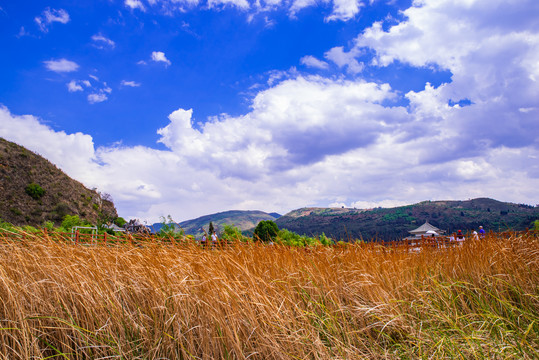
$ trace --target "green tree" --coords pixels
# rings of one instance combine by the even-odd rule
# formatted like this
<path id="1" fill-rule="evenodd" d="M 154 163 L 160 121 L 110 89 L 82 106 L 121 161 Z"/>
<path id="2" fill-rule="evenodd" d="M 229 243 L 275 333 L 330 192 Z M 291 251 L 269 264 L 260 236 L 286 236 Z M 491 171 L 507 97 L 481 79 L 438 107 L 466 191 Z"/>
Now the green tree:
<path id="1" fill-rule="evenodd" d="M 38 200 L 45 194 L 45 190 L 38 184 L 32 182 L 26 186 L 25 191 L 28 195 L 32 197 L 33 199 Z"/>
<path id="2" fill-rule="evenodd" d="M 209 231 L 209 236 L 211 236 L 215 231 L 213 223 L 210 220 L 209 226 L 208 233 Z"/>
<path id="3" fill-rule="evenodd" d="M 122 227 L 128 222 L 122 217 L 118 217 L 113 221 L 114 223 L 115 224 L 120 227 Z"/>
<path id="4" fill-rule="evenodd" d="M 263 220 L 258 223 L 254 231 L 253 238 L 256 240 L 267 242 L 273 242 L 277 236 L 279 231 L 278 227 L 276 223 L 270 220 Z"/>
<path id="5" fill-rule="evenodd" d="M 159 235 L 165 237 L 169 237 L 180 238 L 184 235 L 185 231 L 181 228 L 178 229 L 176 225 L 177 223 L 172 219 L 171 215 L 168 215 L 167 218 L 163 217 L 161 217 L 161 222 L 162 226 L 159 232 Z"/>

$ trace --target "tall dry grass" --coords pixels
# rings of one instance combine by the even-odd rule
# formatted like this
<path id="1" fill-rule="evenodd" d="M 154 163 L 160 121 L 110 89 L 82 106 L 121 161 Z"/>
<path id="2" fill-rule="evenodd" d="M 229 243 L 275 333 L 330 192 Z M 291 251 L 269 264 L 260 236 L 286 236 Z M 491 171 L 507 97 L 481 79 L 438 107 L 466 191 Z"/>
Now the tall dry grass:
<path id="1" fill-rule="evenodd" d="M 24 241 L 9 241 L 5 235 L 0 244 L 0 355 L 2 359 L 35 359 L 56 358 L 79 359 L 290 359 L 500 358 L 539 358 L 539 240 L 530 236 L 513 236 L 508 239 L 493 235 L 479 242 L 470 242 L 461 247 L 445 249 L 425 249 L 418 254 L 374 246 L 321 247 L 310 249 L 255 245 L 213 251 L 191 246 L 178 247 L 155 245 L 136 247 L 125 245 L 115 247 L 68 245 L 48 236 L 30 236 Z"/>

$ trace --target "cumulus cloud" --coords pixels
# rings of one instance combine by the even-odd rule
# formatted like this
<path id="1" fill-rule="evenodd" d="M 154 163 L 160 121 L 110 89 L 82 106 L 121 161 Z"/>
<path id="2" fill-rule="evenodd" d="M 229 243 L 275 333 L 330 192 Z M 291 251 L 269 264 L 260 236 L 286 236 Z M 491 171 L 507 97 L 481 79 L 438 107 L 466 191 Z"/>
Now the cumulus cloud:
<path id="1" fill-rule="evenodd" d="M 87 98 L 89 103 L 92 104 L 103 102 L 107 100 L 108 99 L 107 95 L 103 92 L 99 92 L 101 93 L 93 93 L 88 95 Z"/>
<path id="2" fill-rule="evenodd" d="M 166 64 L 167 66 L 171 65 L 171 63 L 166 57 L 164 53 L 165 52 L 155 51 L 153 53 L 152 51 L 151 57 L 152 61 L 157 62 L 162 62 Z"/>
<path id="3" fill-rule="evenodd" d="M 69 72 L 73 72 L 78 70 L 79 66 L 78 64 L 72 61 L 71 61 L 64 58 L 59 60 L 54 60 L 44 61 L 45 66 L 48 70 L 53 71 L 58 73 Z"/>
<path id="4" fill-rule="evenodd" d="M 61 9 L 57 10 L 56 9 L 46 8 L 40 16 L 34 18 L 34 20 L 42 32 L 48 32 L 49 27 L 52 23 L 57 22 L 64 24 L 68 23 L 70 20 L 69 14 L 65 10 Z"/>
<path id="5" fill-rule="evenodd" d="M 355 15 L 359 13 L 361 6 L 363 6 L 362 2 L 357 0 L 333 0 L 333 4 L 334 6 L 332 14 L 326 18 L 326 21 L 332 21 L 339 20 L 346 21 L 351 19 L 355 17 Z"/>
<path id="6" fill-rule="evenodd" d="M 74 92 L 83 91 L 83 89 L 81 85 L 79 85 L 79 83 L 75 80 L 71 80 L 67 85 L 69 93 L 70 92 Z"/>
<path id="7" fill-rule="evenodd" d="M 125 6 L 130 8 L 133 9 L 138 9 L 142 11 L 146 11 L 146 9 L 143 4 L 142 1 L 138 0 L 125 0 L 125 3 L 124 1 Z"/>
<path id="8" fill-rule="evenodd" d="M 360 52 L 356 47 L 349 52 L 345 52 L 343 47 L 334 47 L 328 51 L 324 54 L 325 58 L 335 63 L 339 68 L 346 67 L 348 72 L 352 74 L 356 74 L 362 72 L 364 68 L 364 64 L 357 61 L 356 58 Z"/>
<path id="9" fill-rule="evenodd" d="M 122 80 L 121 83 L 122 86 L 133 87 L 139 87 L 141 84 L 134 81 L 130 81 Z"/>
<path id="10" fill-rule="evenodd" d="M 299 11 L 303 10 L 302 9 L 316 5 L 316 1 L 314 0 L 294 0 L 291 5 L 289 9 L 289 13 L 291 17 L 295 17 Z"/>
<path id="11" fill-rule="evenodd" d="M 329 69 L 329 65 L 325 62 L 318 59 L 310 55 L 308 55 L 301 58 L 300 61 L 301 64 L 311 68 L 325 69 Z"/>
<path id="12" fill-rule="evenodd" d="M 300 78 L 284 81 L 275 87 L 260 93 L 254 99 L 251 112 L 239 118 L 224 117 L 204 125 L 201 133 L 191 127 L 192 110 L 178 110 L 169 117 L 171 124 L 158 131 L 162 136 L 160 141 L 175 151 L 192 157 L 193 166 L 208 166 L 204 158 L 220 159 L 212 167 L 224 177 L 239 177 L 247 179 L 254 179 L 268 172 L 282 171 L 314 163 L 330 155 L 341 154 L 355 148 L 365 147 L 375 142 L 381 130 L 397 127 L 397 120 L 407 122 L 406 112 L 401 109 L 387 109 L 376 103 L 394 98 L 395 94 L 387 84 L 378 85 L 373 83 L 330 80 L 319 77 Z"/>
<path id="13" fill-rule="evenodd" d="M 111 48 L 112 50 L 116 46 L 115 42 L 101 34 L 96 34 L 91 37 L 91 38 L 94 43 L 94 46 L 100 49 Z"/>
<path id="14" fill-rule="evenodd" d="M 539 127 L 535 126 L 536 113 L 518 110 L 537 107 L 538 101 L 535 95 L 539 90 L 537 67 L 532 65 L 539 64 L 539 24 L 536 20 L 537 4 L 531 0 L 512 5 L 500 0 L 492 2 L 478 1 L 467 3 L 448 1 L 425 1 L 404 11 L 405 21 L 384 31 L 380 24 L 374 24 L 356 39 L 356 48 L 368 47 L 375 50 L 374 65 L 387 66 L 397 61 L 419 67 L 438 67 L 452 72 L 452 82 L 435 89 L 427 84 L 424 91 L 411 92 L 406 95 L 414 112 L 419 120 L 428 122 L 428 128 L 437 142 L 443 144 L 428 155 L 423 156 L 423 161 L 437 161 L 450 157 L 474 156 L 483 152 L 488 148 L 538 146 Z M 449 100 L 458 101 L 467 98 L 472 104 L 461 109 L 456 109 L 447 105 Z"/>
<path id="15" fill-rule="evenodd" d="M 6 139 L 17 143 L 45 157 L 53 163 L 58 165 L 72 177 L 83 180 L 89 186 L 95 186 L 97 183 L 90 182 L 92 172 L 98 168 L 95 162 L 96 159 L 92 137 L 83 133 L 67 134 L 62 131 L 55 131 L 48 126 L 43 124 L 43 120 L 31 115 L 24 115 L 20 116 L 11 114 L 6 107 L 0 105 L 0 136 Z"/>

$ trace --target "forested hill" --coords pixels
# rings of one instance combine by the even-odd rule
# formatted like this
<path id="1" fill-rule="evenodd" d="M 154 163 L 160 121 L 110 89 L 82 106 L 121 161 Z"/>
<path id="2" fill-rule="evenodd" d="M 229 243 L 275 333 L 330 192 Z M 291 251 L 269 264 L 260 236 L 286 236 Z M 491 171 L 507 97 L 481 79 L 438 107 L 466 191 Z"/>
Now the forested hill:
<path id="1" fill-rule="evenodd" d="M 59 225 L 65 215 L 77 215 L 93 224 L 97 223 L 99 218 L 103 219 L 108 218 L 113 219 L 117 217 L 117 212 L 112 201 L 105 196 L 101 196 L 98 192 L 88 189 L 83 185 L 69 177 L 49 161 L 19 145 L 0 138 L 0 219 L 16 225 L 30 225 L 37 226 L 41 225 L 46 221 L 51 221 Z"/>
<path id="2" fill-rule="evenodd" d="M 375 238 L 386 240 L 398 239 L 407 236 L 409 231 L 418 227 L 428 220 L 431 224 L 448 232 L 453 232 L 459 229 L 466 231 L 476 229 L 481 225 L 487 230 L 499 231 L 507 229 L 522 230 L 533 227 L 533 221 L 539 219 L 539 207 L 521 204 L 508 203 L 486 198 L 480 198 L 466 201 L 425 201 L 417 204 L 393 208 L 378 208 L 365 210 L 346 208 L 304 208 L 292 211 L 276 220 L 277 226 L 300 234 L 313 235 L 319 235 L 323 233 L 334 238 L 346 240 L 362 238 L 368 240 Z"/>

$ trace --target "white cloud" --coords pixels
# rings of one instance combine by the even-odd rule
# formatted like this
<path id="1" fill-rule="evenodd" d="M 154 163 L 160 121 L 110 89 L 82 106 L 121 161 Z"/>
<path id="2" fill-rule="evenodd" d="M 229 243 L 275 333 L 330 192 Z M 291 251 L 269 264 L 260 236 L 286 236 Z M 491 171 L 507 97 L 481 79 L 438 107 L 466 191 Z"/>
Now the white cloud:
<path id="1" fill-rule="evenodd" d="M 75 80 L 71 80 L 67 85 L 69 92 L 74 92 L 83 91 L 83 89 L 81 85 L 79 85 L 78 81 Z"/>
<path id="2" fill-rule="evenodd" d="M 207 4 L 209 8 L 213 8 L 221 6 L 229 6 L 236 7 L 243 10 L 249 9 L 250 6 L 248 1 L 246 0 L 208 0 Z"/>
<path id="3" fill-rule="evenodd" d="M 116 45 L 115 42 L 101 34 L 96 34 L 91 37 L 91 38 L 94 42 L 94 46 L 95 46 L 100 49 L 104 49 L 106 47 L 114 49 Z"/>
<path id="4" fill-rule="evenodd" d="M 289 13 L 291 17 L 296 17 L 297 13 L 303 9 L 309 7 L 314 6 L 317 4 L 315 0 L 293 0 L 292 4 L 289 9 Z"/>
<path id="5" fill-rule="evenodd" d="M 162 62 L 166 64 L 167 66 L 171 65 L 171 63 L 166 57 L 164 53 L 165 52 L 155 51 L 151 53 L 151 59 L 156 62 Z"/>
<path id="6" fill-rule="evenodd" d="M 333 62 L 341 68 L 346 67 L 348 72 L 352 74 L 356 74 L 362 72 L 364 68 L 364 64 L 357 61 L 356 58 L 360 53 L 357 48 L 353 49 L 349 52 L 344 52 L 343 47 L 334 47 L 328 51 L 324 54 L 325 58 Z"/>
<path id="7" fill-rule="evenodd" d="M 339 20 L 342 21 L 347 21 L 353 19 L 359 12 L 361 7 L 364 6 L 363 2 L 360 0 L 327 0 L 320 2 L 313 0 L 292 0 L 288 10 L 289 14 L 294 19 L 300 11 L 308 7 L 317 6 L 323 4 L 332 4 L 333 10 L 331 14 L 325 18 L 326 22 Z"/>
<path id="8" fill-rule="evenodd" d="M 378 139 L 369 145 L 361 143 L 347 151 L 340 151 L 304 165 L 285 168 L 271 167 L 271 157 L 282 149 L 294 149 L 292 144 L 277 137 L 287 128 L 264 123 L 275 115 L 274 111 L 265 112 L 261 103 L 250 113 L 238 118 L 222 118 L 198 131 L 192 128 L 192 111 L 180 109 L 169 116 L 170 124 L 159 132 L 170 150 L 156 150 L 141 146 L 129 147 L 116 146 L 94 149 L 91 136 L 57 132 L 45 126 L 36 117 L 11 115 L 6 108 L 0 108 L 0 136 L 19 143 L 45 156 L 84 184 L 112 194 L 121 216 L 134 217 L 156 221 L 160 215 L 170 214 L 179 221 L 205 214 L 230 209 L 258 209 L 283 212 L 302 206 L 342 203 L 355 207 L 396 206 L 426 199 L 458 199 L 481 196 L 526 203 L 536 201 L 536 180 L 529 171 L 539 172 L 536 162 L 539 151 L 530 147 L 519 150 L 490 150 L 485 157 L 449 161 L 437 164 L 421 164 L 416 161 L 417 147 L 425 138 L 403 142 L 396 127 L 388 134 L 378 129 Z M 273 91 L 267 90 L 259 101 L 279 103 L 287 91 L 298 90 L 298 86 L 317 87 L 315 83 L 307 84 L 305 78 L 297 84 L 292 80 Z M 329 121 L 326 116 L 303 125 L 304 119 L 285 115 L 294 124 L 290 134 L 302 142 L 302 125 L 307 132 Z M 366 84 L 361 93 L 372 93 L 359 101 L 370 102 L 389 93 L 371 84 Z M 338 84 L 331 83 L 312 91 L 327 93 L 328 101 L 341 94 Z M 337 129 L 326 137 L 317 137 L 318 141 L 337 136 Z M 357 125 L 349 122 L 341 127 L 350 131 Z M 283 159 L 294 155 L 282 152 L 278 155 Z M 396 119 L 407 114 L 394 110 Z M 247 171 L 253 173 L 250 180 L 243 179 Z M 275 151 L 270 151 L 276 139 Z M 354 86 L 342 81 L 343 86 Z M 322 109 L 329 104 L 323 102 Z"/>
<path id="9" fill-rule="evenodd" d="M 337 20 L 346 21 L 351 19 L 355 17 L 355 15 L 359 13 L 361 5 L 363 6 L 362 2 L 358 0 L 333 0 L 333 4 L 334 6 L 332 14 L 326 18 L 326 21 L 333 21 Z"/>
<path id="10" fill-rule="evenodd" d="M 112 90 L 105 81 L 100 81 L 98 77 L 94 75 L 88 75 L 92 80 L 93 78 L 93 83 L 88 80 L 71 80 L 67 85 L 69 92 L 90 92 L 86 96 L 89 103 L 93 104 L 101 102 L 108 100 L 107 94 L 111 94 Z"/>
<path id="11" fill-rule="evenodd" d="M 24 26 L 21 26 L 21 27 L 18 34 L 17 33 L 17 37 L 30 36 L 30 33 L 25 30 Z"/>
<path id="12" fill-rule="evenodd" d="M 78 70 L 79 66 L 77 63 L 66 59 L 65 58 L 58 60 L 54 60 L 44 61 L 45 66 L 48 70 L 60 73 L 65 72 L 73 72 Z"/>
<path id="13" fill-rule="evenodd" d="M 15 142 L 30 149 L 31 150 L 40 154 L 55 164 L 60 165 L 63 170 L 72 177 L 86 181 L 97 168 L 94 147 L 92 137 L 79 132 L 74 134 L 67 134 L 62 131 L 58 132 L 43 124 L 41 119 L 30 115 L 19 116 L 11 114 L 6 107 L 0 106 L 0 136 L 7 140 Z M 90 183 L 86 182 L 86 186 L 93 186 L 98 183 Z"/>
<path id="14" fill-rule="evenodd" d="M 124 5 L 125 3 L 125 6 L 130 8 L 133 9 L 138 9 L 142 11 L 146 11 L 146 10 L 143 4 L 140 0 L 125 0 Z"/>
<path id="15" fill-rule="evenodd" d="M 387 66 L 397 61 L 419 67 L 430 67 L 446 69 L 452 72 L 451 82 L 435 89 L 427 85 L 424 91 L 410 92 L 406 96 L 410 101 L 411 108 L 420 120 L 425 122 L 439 144 L 429 155 L 422 158 L 426 161 L 439 161 L 445 158 L 471 156 L 483 153 L 487 148 L 537 146 L 539 127 L 535 126 L 536 118 L 534 112 L 523 112 L 519 110 L 538 107 L 539 83 L 533 79 L 539 74 L 534 64 L 539 64 L 539 24 L 537 20 L 536 1 L 526 0 L 511 4 L 500 0 L 490 1 L 457 2 L 446 0 L 442 1 L 424 1 L 402 12 L 406 20 L 384 32 L 380 24 L 375 24 L 357 38 L 357 49 L 368 47 L 377 52 L 372 64 Z M 473 104 L 457 110 L 446 105 L 449 100 L 457 101 L 467 98 Z"/>
<path id="16" fill-rule="evenodd" d="M 48 32 L 49 25 L 55 22 L 58 22 L 64 24 L 68 23 L 70 20 L 69 14 L 65 10 L 61 9 L 57 10 L 48 8 L 46 8 L 40 16 L 34 18 L 34 20 L 42 32 Z"/>
<path id="17" fill-rule="evenodd" d="M 134 81 L 130 81 L 122 80 L 121 83 L 122 86 L 133 87 L 139 87 L 141 84 Z"/>
<path id="18" fill-rule="evenodd" d="M 306 8 L 315 6 L 324 7 L 332 6 L 332 13 L 325 18 L 325 22 L 336 21 L 347 21 L 354 19 L 364 5 L 363 0 L 325 0 L 321 1 L 311 0 L 291 0 L 287 1 L 279 0 L 208 0 L 205 2 L 198 0 L 147 0 L 147 5 L 141 0 L 124 0 L 124 5 L 131 9 L 138 9 L 144 12 L 148 10 L 153 11 L 157 10 L 163 14 L 172 15 L 185 12 L 201 6 L 207 9 L 211 9 L 219 11 L 226 7 L 235 8 L 247 14 L 247 21 L 250 22 L 257 16 L 262 16 L 267 28 L 271 28 L 275 25 L 275 21 L 268 16 L 263 14 L 285 10 L 291 18 L 295 18 L 300 11 Z M 369 2 L 372 6 L 372 0 Z"/>
<path id="19" fill-rule="evenodd" d="M 106 94 L 102 92 L 98 93 L 93 93 L 88 95 L 87 98 L 89 103 L 92 104 L 103 102 L 107 100 L 108 98 Z"/>
<path id="20" fill-rule="evenodd" d="M 300 59 L 300 63 L 308 67 L 322 69 L 328 69 L 329 65 L 325 62 L 318 59 L 310 55 L 306 55 L 308 56 L 305 56 Z"/>

